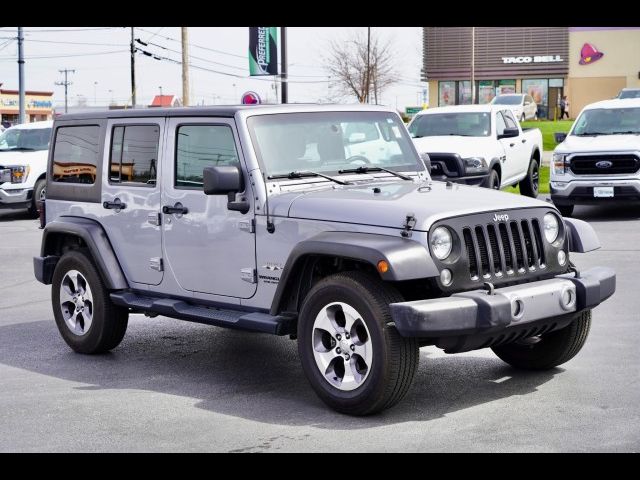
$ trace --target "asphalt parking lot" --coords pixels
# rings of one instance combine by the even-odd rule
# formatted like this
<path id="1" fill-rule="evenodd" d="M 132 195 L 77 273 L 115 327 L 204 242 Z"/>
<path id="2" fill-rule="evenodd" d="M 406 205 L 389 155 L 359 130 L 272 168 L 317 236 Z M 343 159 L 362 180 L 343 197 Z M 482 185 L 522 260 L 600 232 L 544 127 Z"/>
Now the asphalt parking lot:
<path id="1" fill-rule="evenodd" d="M 223 452 L 296 451 L 456 451 L 461 452 L 640 451 L 640 296 L 637 288 L 640 271 L 640 206 L 576 207 L 575 217 L 591 222 L 600 236 L 602 250 L 572 257 L 580 269 L 602 264 L 616 269 L 618 282 L 616 295 L 594 311 L 591 334 L 580 355 L 557 369 L 541 373 L 523 373 L 508 367 L 489 350 L 447 356 L 431 346 L 421 349 L 421 363 L 411 391 L 400 405 L 375 417 L 353 418 L 333 413 L 318 399 L 308 385 L 298 361 L 295 342 L 285 338 L 226 330 L 159 317 L 130 316 L 128 333 L 120 346 L 108 355 L 84 356 L 72 352 L 58 335 L 50 305 L 50 287 L 39 284 L 33 277 L 32 256 L 38 254 L 41 234 L 36 222 L 20 212 L 0 212 L 0 451 L 219 451 Z"/>

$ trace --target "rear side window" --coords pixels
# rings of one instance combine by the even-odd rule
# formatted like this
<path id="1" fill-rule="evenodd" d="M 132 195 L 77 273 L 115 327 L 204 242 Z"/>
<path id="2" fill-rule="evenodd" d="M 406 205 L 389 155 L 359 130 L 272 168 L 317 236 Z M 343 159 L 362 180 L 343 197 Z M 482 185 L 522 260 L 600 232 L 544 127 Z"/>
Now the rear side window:
<path id="1" fill-rule="evenodd" d="M 505 123 L 507 128 L 517 128 L 517 123 L 511 112 L 512 111 L 507 110 L 503 112 Z"/>
<path id="2" fill-rule="evenodd" d="M 203 184 L 203 169 L 208 166 L 225 165 L 237 165 L 239 161 L 232 131 L 228 125 L 183 125 L 178 127 L 176 135 L 177 140 L 176 145 L 175 181 L 174 185 L 179 188 L 201 188 Z"/>
<path id="3" fill-rule="evenodd" d="M 99 145 L 100 127 L 96 125 L 87 125 L 85 126 L 75 126 L 61 127 L 57 129 L 53 154 L 52 181 L 57 182 L 91 184 L 95 183 L 99 154 Z"/>
<path id="4" fill-rule="evenodd" d="M 157 163 L 159 143 L 159 133 L 160 129 L 158 125 L 126 125 L 124 126 L 115 126 L 113 130 L 110 157 L 109 182 L 114 183 L 126 183 L 152 186 L 156 184 L 157 172 Z"/>

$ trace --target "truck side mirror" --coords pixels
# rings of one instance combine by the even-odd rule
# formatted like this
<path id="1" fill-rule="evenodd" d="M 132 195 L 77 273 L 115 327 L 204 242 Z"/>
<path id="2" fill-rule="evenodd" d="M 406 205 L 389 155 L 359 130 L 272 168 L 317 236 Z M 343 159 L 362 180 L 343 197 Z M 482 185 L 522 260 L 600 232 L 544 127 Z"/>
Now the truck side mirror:
<path id="1" fill-rule="evenodd" d="M 513 127 L 511 128 L 505 128 L 503 132 L 503 134 L 497 136 L 497 139 L 510 138 L 516 137 L 519 135 L 519 131 L 517 127 Z"/>
<path id="2" fill-rule="evenodd" d="M 554 135 L 556 143 L 561 143 L 566 139 L 567 135 L 567 133 L 563 132 L 555 132 Z"/>
<path id="3" fill-rule="evenodd" d="M 203 171 L 203 190 L 206 195 L 216 195 L 227 194 L 228 198 L 227 209 L 234 211 L 238 211 L 244 214 L 250 210 L 250 204 L 245 195 L 240 195 L 240 199 L 236 200 L 236 194 L 244 189 L 242 173 L 239 166 L 215 166 L 205 167 Z"/>

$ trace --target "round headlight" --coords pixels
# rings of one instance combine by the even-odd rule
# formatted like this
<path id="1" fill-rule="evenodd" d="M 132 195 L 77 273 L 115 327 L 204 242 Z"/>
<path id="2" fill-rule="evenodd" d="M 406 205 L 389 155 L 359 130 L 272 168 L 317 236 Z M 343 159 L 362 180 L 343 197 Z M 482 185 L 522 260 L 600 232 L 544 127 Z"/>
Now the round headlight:
<path id="1" fill-rule="evenodd" d="M 544 234 L 546 239 L 549 243 L 553 243 L 558 237 L 559 231 L 559 226 L 557 218 L 554 214 L 549 213 L 544 216 L 543 220 L 544 226 Z"/>
<path id="2" fill-rule="evenodd" d="M 452 249 L 452 235 L 446 227 L 438 227 L 431 233 L 430 240 L 431 250 L 437 259 L 442 260 L 448 257 Z"/>

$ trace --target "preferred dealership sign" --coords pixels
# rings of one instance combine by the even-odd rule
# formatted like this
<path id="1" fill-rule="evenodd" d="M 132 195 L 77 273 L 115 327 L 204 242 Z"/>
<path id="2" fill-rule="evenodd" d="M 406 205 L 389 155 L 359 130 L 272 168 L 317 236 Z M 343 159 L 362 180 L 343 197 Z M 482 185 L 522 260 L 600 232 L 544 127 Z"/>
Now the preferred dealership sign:
<path id="1" fill-rule="evenodd" d="M 249 27 L 249 54 L 250 76 L 273 75 L 278 75 L 277 50 L 277 31 L 276 27 Z"/>
<path id="2" fill-rule="evenodd" d="M 536 63 L 547 63 L 564 62 L 563 58 L 559 55 L 549 55 L 547 56 L 528 56 L 506 57 L 501 57 L 504 64 L 513 64 Z"/>

